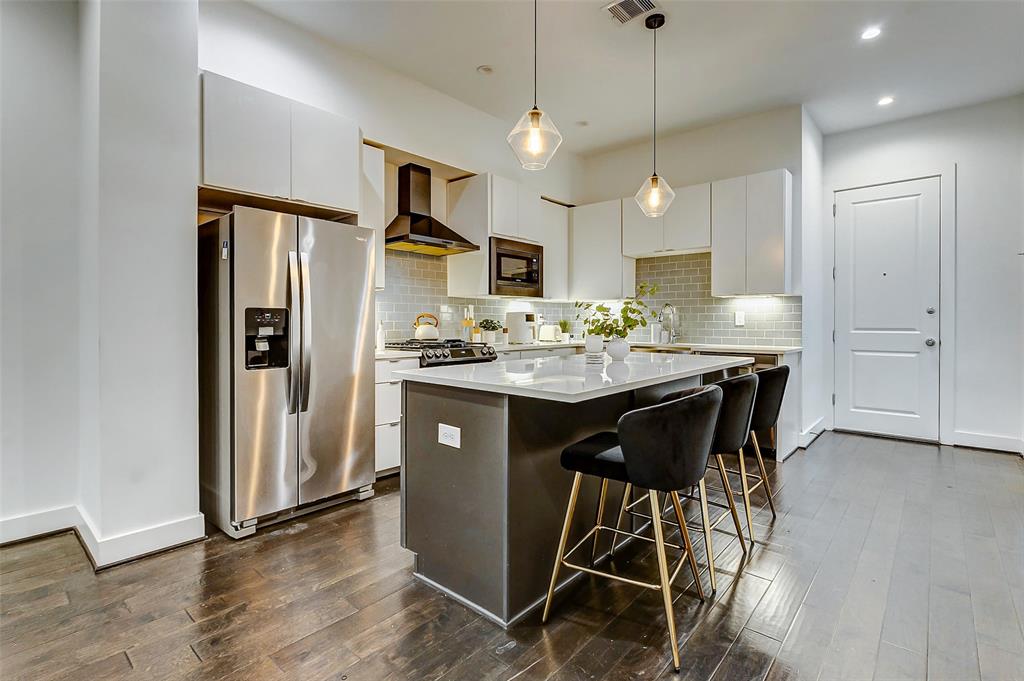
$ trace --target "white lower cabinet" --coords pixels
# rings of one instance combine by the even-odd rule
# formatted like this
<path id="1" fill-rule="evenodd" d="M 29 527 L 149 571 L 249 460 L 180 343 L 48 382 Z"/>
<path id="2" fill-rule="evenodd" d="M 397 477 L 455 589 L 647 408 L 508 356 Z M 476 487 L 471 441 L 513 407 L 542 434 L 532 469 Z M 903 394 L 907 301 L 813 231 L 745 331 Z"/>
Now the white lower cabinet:
<path id="1" fill-rule="evenodd" d="M 401 380 L 394 376 L 394 371 L 419 368 L 419 360 L 415 358 L 407 359 L 378 359 L 375 364 L 375 471 L 379 474 L 383 472 L 392 472 L 401 463 L 401 431 L 402 405 Z"/>
<path id="2" fill-rule="evenodd" d="M 375 469 L 378 473 L 399 467 L 401 463 L 401 420 L 395 422 L 376 426 L 375 431 Z"/>

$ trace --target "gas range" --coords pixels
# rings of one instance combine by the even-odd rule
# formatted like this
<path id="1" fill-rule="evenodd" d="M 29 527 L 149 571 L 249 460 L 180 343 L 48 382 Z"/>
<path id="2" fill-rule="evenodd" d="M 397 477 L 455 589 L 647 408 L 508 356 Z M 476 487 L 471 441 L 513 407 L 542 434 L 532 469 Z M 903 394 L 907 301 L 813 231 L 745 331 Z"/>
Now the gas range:
<path id="1" fill-rule="evenodd" d="M 483 343 L 477 343 L 467 342 L 459 339 L 425 340 L 411 340 L 385 343 L 385 348 L 395 350 L 420 351 L 420 367 L 441 366 L 469 363 L 493 361 L 497 359 L 497 354 L 493 347 Z"/>

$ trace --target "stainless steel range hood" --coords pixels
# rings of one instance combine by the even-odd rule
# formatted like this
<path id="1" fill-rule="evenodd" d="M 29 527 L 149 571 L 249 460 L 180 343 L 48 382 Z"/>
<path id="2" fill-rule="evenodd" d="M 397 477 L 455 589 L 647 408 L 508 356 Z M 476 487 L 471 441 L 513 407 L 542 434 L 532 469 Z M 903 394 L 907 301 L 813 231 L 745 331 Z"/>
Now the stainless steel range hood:
<path id="1" fill-rule="evenodd" d="M 389 249 L 408 251 L 437 256 L 443 256 L 479 250 L 479 246 L 473 244 L 430 215 L 430 169 L 409 162 L 398 169 L 398 215 L 388 226 L 385 233 L 385 246 Z"/>

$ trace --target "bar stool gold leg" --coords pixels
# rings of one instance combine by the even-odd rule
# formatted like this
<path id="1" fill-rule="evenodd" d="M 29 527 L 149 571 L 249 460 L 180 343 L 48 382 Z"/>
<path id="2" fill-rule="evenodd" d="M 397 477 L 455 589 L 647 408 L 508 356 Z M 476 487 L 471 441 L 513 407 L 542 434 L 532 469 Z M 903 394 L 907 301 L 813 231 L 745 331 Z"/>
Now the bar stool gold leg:
<path id="1" fill-rule="evenodd" d="M 670 495 L 680 529 L 680 533 L 683 540 L 683 544 L 691 570 L 693 574 L 695 586 L 699 597 L 701 601 L 705 600 L 703 586 L 701 582 L 699 569 L 693 552 L 693 548 L 678 494 L 678 492 L 671 492 Z"/>
<path id="2" fill-rule="evenodd" d="M 630 502 L 630 498 L 632 490 L 632 486 L 630 483 L 626 483 L 624 487 L 620 508 L 615 527 L 616 530 L 620 531 L 627 507 Z M 615 555 L 616 542 L 615 544 L 616 536 L 613 532 L 612 543 L 609 553 L 610 557 Z"/>
<path id="3" fill-rule="evenodd" d="M 746 471 L 745 458 L 742 446 L 737 453 L 738 457 L 741 487 L 741 491 L 747 523 L 748 532 L 751 548 L 753 548 L 755 544 L 753 529 L 749 489 Z"/>
<path id="4" fill-rule="evenodd" d="M 568 502 L 563 526 L 555 558 L 550 582 L 541 622 L 545 624 L 548 618 L 559 571 L 566 546 L 583 474 L 576 472 L 574 478 Z"/>
<path id="5" fill-rule="evenodd" d="M 712 545 L 712 529 L 710 520 L 705 482 L 702 478 L 699 482 L 699 488 L 701 511 L 701 516 L 707 557 L 709 574 L 712 593 L 717 592 L 716 574 L 714 564 L 714 553 Z"/>
<path id="6" fill-rule="evenodd" d="M 601 525 L 603 519 L 607 492 L 609 480 L 606 478 L 602 478 L 599 498 L 595 522 L 595 527 Z M 600 537 L 600 529 L 594 532 L 591 550 L 590 565 L 593 566 L 595 561 Z M 612 537 L 613 543 L 615 535 L 612 532 Z"/>
<path id="7" fill-rule="evenodd" d="M 728 506 L 733 519 L 741 549 L 744 554 L 748 554 L 739 517 L 735 504 L 733 491 L 729 482 L 728 477 L 723 458 L 721 454 L 715 455 L 723 485 Z"/>
<path id="8" fill-rule="evenodd" d="M 680 661 L 672 605 L 672 601 L 666 552 L 658 497 L 655 491 L 648 492 L 656 545 L 656 549 L 659 568 L 661 587 L 671 643 L 674 667 L 677 672 L 680 668 Z"/>
<path id="9" fill-rule="evenodd" d="M 767 472 L 760 449 L 756 433 L 751 432 L 751 437 L 753 444 L 756 458 L 760 472 L 764 490 L 767 496 L 770 508 L 773 518 L 777 516 L 776 508 L 774 503 L 772 491 L 767 476 Z"/>

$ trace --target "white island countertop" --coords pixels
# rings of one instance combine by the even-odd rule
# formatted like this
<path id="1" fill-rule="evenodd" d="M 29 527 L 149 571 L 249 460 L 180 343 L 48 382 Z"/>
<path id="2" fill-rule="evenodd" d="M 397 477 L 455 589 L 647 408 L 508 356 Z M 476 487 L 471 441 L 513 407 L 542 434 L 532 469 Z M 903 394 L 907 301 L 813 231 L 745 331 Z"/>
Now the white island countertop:
<path id="1" fill-rule="evenodd" d="M 731 368 L 752 364 L 752 357 L 647 353 L 633 352 L 622 362 L 611 362 L 607 357 L 602 365 L 585 365 L 585 355 L 559 356 L 395 371 L 394 375 L 408 381 L 570 403 L 575 403 Z"/>

